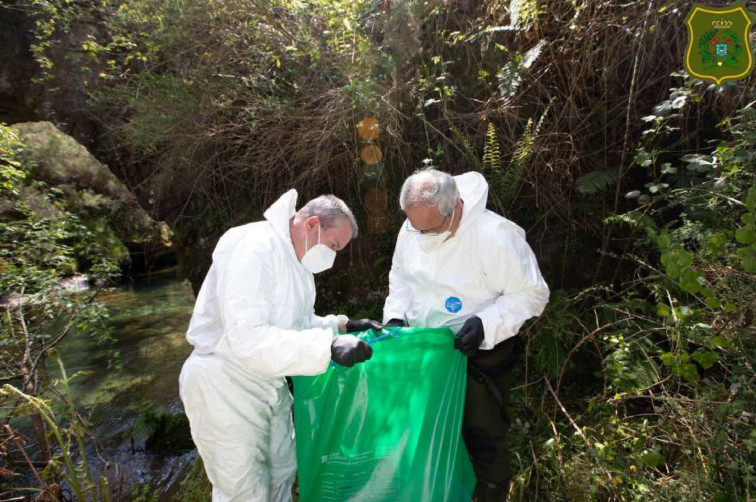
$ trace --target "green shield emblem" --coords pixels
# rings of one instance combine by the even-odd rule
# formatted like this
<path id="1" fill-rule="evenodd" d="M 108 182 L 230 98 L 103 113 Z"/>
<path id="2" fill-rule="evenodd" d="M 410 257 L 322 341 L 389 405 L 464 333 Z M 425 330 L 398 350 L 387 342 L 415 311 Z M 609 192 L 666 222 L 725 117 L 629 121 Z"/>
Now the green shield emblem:
<path id="1" fill-rule="evenodd" d="M 749 34 L 752 24 L 752 20 L 743 5 L 724 7 L 716 7 L 694 4 L 686 19 L 686 25 L 688 29 L 688 40 L 685 57 L 685 68 L 692 75 L 700 79 L 720 85 L 724 82 L 742 79 L 750 73 L 753 67 L 753 56 L 749 42 Z"/>

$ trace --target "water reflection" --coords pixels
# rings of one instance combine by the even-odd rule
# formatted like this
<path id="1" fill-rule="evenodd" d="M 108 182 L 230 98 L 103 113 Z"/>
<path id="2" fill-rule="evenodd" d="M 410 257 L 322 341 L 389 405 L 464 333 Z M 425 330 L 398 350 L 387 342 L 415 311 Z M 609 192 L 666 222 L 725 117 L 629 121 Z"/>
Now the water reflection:
<path id="1" fill-rule="evenodd" d="M 154 455 L 144 450 L 146 435 L 135 429 L 140 412 L 162 406 L 173 412 L 181 412 L 177 381 L 181 366 L 192 350 L 184 338 L 192 311 L 194 300 L 190 287 L 175 280 L 175 272 L 169 270 L 99 296 L 99 300 L 107 305 L 110 316 L 104 328 L 109 330 L 115 342 L 99 345 L 95 337 L 72 333 L 59 347 L 62 359 L 69 375 L 82 371 L 91 372 L 75 378 L 71 384 L 79 412 L 90 413 L 97 437 L 102 441 L 108 457 L 119 465 L 127 488 L 138 483 L 153 482 L 166 486 L 172 482 L 181 466 L 188 461 L 187 456 L 172 459 Z"/>
<path id="2" fill-rule="evenodd" d="M 99 296 L 99 300 L 107 305 L 110 316 L 107 327 L 115 340 L 112 344 L 98 344 L 95 338 L 73 333 L 60 346 L 61 356 L 69 374 L 85 369 L 93 373 L 74 379 L 74 389 L 78 403 L 83 405 L 102 404 L 106 413 L 138 400 L 148 400 L 157 405 L 175 405 L 178 401 L 177 379 L 181 366 L 191 350 L 184 337 L 191 314 L 194 298 L 189 288 L 175 280 L 172 271 L 167 272 Z"/>

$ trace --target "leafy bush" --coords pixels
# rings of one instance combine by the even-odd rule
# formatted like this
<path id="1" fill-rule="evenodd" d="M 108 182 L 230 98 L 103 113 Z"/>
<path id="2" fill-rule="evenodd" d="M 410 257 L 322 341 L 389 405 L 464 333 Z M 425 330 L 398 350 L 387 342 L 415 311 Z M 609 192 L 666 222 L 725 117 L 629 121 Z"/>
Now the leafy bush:
<path id="1" fill-rule="evenodd" d="M 555 294 L 544 316 L 531 325 L 524 397 L 514 425 L 518 473 L 514 485 L 515 499 L 584 500 L 747 500 L 756 491 L 754 434 L 751 419 L 756 413 L 756 390 L 753 386 L 756 342 L 752 311 L 756 296 L 756 277 L 751 260 L 756 247 L 751 233 L 756 199 L 754 152 L 756 148 L 756 110 L 749 104 L 721 124 L 726 140 L 720 141 L 709 155 L 679 156 L 680 169 L 673 169 L 673 158 L 660 167 L 660 159 L 670 153 L 662 148 L 647 156 L 642 149 L 636 157 L 637 166 L 646 169 L 652 181 L 646 184 L 647 198 L 635 209 L 608 219 L 607 224 L 624 228 L 631 243 L 617 260 L 633 262 L 634 276 L 618 287 L 596 285 L 573 296 Z M 674 119 L 663 118 L 654 125 L 656 131 Z M 665 135 L 656 135 L 647 145 L 657 146 Z"/>
<path id="2" fill-rule="evenodd" d="M 85 492 L 97 492 L 100 500 L 106 488 L 90 476 L 82 444 L 86 425 L 73 408 L 65 374 L 61 362 L 62 382 L 51 381 L 46 370 L 46 358 L 60 341 L 75 329 L 83 336 L 90 335 L 106 341 L 109 335 L 103 324 L 108 312 L 96 300 L 97 288 L 86 291 L 64 285 L 75 274 L 87 273 L 89 284 L 101 284 L 120 272 L 117 259 L 97 247 L 93 230 L 83 225 L 75 215 L 69 213 L 59 191 L 40 182 L 27 182 L 29 172 L 35 167 L 22 159 L 23 145 L 13 129 L 0 124 L 0 174 L 2 178 L 3 201 L 0 210 L 0 294 L 4 313 L 0 318 L 0 382 L 7 383 L 0 398 L 3 405 L 2 419 L 8 425 L 0 434 L 3 442 L 9 445 L 3 456 L 26 459 L 22 464 L 39 480 L 39 490 L 49 496 L 64 482 L 80 496 Z M 26 446 L 14 427 L 25 416 L 30 416 L 35 442 Z M 52 409 L 53 401 L 68 411 L 61 417 Z M 54 388 L 61 382 L 66 390 L 61 394 Z M 75 467 L 73 449 L 79 458 Z M 45 466 L 40 473 L 35 466 Z"/>

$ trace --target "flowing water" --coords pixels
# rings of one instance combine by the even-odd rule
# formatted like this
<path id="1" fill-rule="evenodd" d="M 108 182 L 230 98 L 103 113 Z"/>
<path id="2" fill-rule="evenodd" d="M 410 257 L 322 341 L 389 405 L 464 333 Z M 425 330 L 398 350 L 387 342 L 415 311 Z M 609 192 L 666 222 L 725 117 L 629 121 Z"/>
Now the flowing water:
<path id="1" fill-rule="evenodd" d="M 102 443 L 101 454 L 119 466 L 118 478 L 122 479 L 125 492 L 140 484 L 149 483 L 165 491 L 174 483 L 181 469 L 194 458 L 194 453 L 179 455 L 158 454 L 145 448 L 148 431 L 143 425 L 145 416 L 157 412 L 182 413 L 177 382 L 181 367 L 191 350 L 184 337 L 195 299 L 189 286 L 176 281 L 171 270 L 121 287 L 97 298 L 107 306 L 110 315 L 107 326 L 116 342 L 109 344 L 98 344 L 95 338 L 73 333 L 59 347 L 68 376 L 84 372 L 74 377 L 71 385 L 79 410 L 92 413 L 91 418 L 96 436 Z"/>

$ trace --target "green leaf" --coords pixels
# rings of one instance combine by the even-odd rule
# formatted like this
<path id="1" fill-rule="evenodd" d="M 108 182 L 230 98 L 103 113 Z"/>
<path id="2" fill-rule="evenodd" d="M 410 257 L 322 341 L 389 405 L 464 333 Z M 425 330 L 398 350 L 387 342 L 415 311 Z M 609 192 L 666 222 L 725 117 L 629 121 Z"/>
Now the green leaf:
<path id="1" fill-rule="evenodd" d="M 702 290 L 701 279 L 701 275 L 697 271 L 690 269 L 684 269 L 680 276 L 680 285 L 683 290 L 689 293 L 695 294 Z"/>
<path id="2" fill-rule="evenodd" d="M 692 383 L 699 381 L 700 377 L 697 369 L 695 365 L 690 363 L 685 363 L 677 366 L 673 371 L 677 375 L 682 377 L 689 382 Z"/>
<path id="3" fill-rule="evenodd" d="M 673 174 L 677 173 L 677 169 L 676 167 L 672 167 L 670 163 L 663 163 L 661 167 L 661 173 L 664 174 Z"/>
<path id="4" fill-rule="evenodd" d="M 670 368 L 674 366 L 675 362 L 675 357 L 673 353 L 671 352 L 667 352 L 665 353 L 660 355 L 660 359 L 665 366 L 670 367 Z"/>
<path id="5" fill-rule="evenodd" d="M 655 194 L 668 187 L 669 185 L 666 183 L 657 183 L 659 184 L 651 183 L 647 183 L 645 186 L 647 187 L 650 193 Z"/>
<path id="6" fill-rule="evenodd" d="M 707 172 L 711 170 L 714 166 L 713 157 L 708 155 L 692 154 L 682 156 L 681 160 L 689 165 L 685 166 L 689 170 L 697 172 Z"/>
<path id="7" fill-rule="evenodd" d="M 729 346 L 729 341 L 723 337 L 719 336 L 714 336 L 711 340 L 712 345 L 717 348 L 725 348 Z"/>
<path id="8" fill-rule="evenodd" d="M 693 254 L 687 251 L 683 250 L 676 253 L 676 260 L 678 265 L 683 268 L 686 268 L 691 266 L 693 262 Z"/>
<path id="9" fill-rule="evenodd" d="M 670 309 L 669 309 L 668 305 L 667 305 L 663 303 L 658 303 L 657 306 L 657 315 L 664 317 L 671 315 Z"/>
<path id="10" fill-rule="evenodd" d="M 751 212 L 756 212 L 756 184 L 750 188 L 750 189 L 746 198 L 745 202 L 746 208 Z"/>
<path id="11" fill-rule="evenodd" d="M 692 355 L 692 359 L 700 364 L 703 369 L 708 369 L 712 367 L 715 363 L 719 361 L 719 356 L 717 353 L 709 351 L 697 351 Z"/>
<path id="12" fill-rule="evenodd" d="M 671 262 L 664 266 L 667 272 L 670 277 L 675 278 L 679 277 L 682 271 L 682 268 L 675 262 Z"/>
<path id="13" fill-rule="evenodd" d="M 752 273 L 756 273 L 756 253 L 749 248 L 742 248 L 737 251 L 737 253 L 741 260 L 741 264 L 743 268 L 746 272 Z"/>
<path id="14" fill-rule="evenodd" d="M 651 467 L 658 467 L 664 463 L 664 458 L 658 450 L 650 450 L 641 455 L 640 459 L 642 463 Z"/>
<path id="15" fill-rule="evenodd" d="M 751 226 L 746 226 L 736 229 L 735 236 L 737 241 L 742 244 L 750 244 L 756 241 L 756 229 Z"/>
<path id="16" fill-rule="evenodd" d="M 642 167 L 646 167 L 652 165 L 652 158 L 650 154 L 644 149 L 640 149 L 634 158 L 634 162 Z"/>
<path id="17" fill-rule="evenodd" d="M 709 250 L 712 254 L 718 255 L 724 252 L 724 247 L 727 242 L 727 238 L 723 234 L 719 233 L 714 233 L 708 238 Z"/>
<path id="18" fill-rule="evenodd" d="M 705 299 L 705 303 L 709 308 L 714 309 L 719 309 L 722 305 L 720 301 L 715 297 L 711 296 L 712 297 L 706 297 Z"/>

